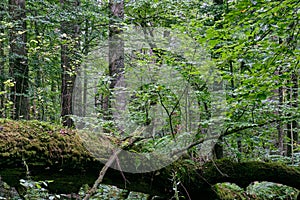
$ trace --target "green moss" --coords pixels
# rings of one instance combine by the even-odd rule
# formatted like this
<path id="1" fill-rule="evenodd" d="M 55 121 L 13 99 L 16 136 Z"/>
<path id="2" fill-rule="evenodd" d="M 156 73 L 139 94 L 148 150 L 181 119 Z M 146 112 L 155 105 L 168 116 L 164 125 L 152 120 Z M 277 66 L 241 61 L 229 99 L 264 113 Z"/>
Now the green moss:
<path id="1" fill-rule="evenodd" d="M 225 200 L 230 200 L 234 199 L 239 200 L 244 200 L 248 199 L 247 196 L 246 192 L 241 188 L 235 184 L 227 183 L 219 183 L 214 186 L 214 191 L 215 189 L 217 196 L 218 194 L 218 199 Z"/>
<path id="2" fill-rule="evenodd" d="M 28 165 L 35 165 L 36 161 L 42 161 L 51 165 L 55 163 L 58 165 L 69 163 L 65 161 L 71 161 L 72 165 L 80 165 L 81 162 L 87 159 L 91 160 L 91 156 L 84 147 L 80 138 L 76 133 L 76 131 L 71 129 L 67 129 L 61 126 L 35 120 L 31 121 L 16 121 L 5 119 L 0 119 L 0 125 L 2 129 L 0 133 L 0 167 L 9 165 L 12 157 L 15 160 L 25 160 Z"/>

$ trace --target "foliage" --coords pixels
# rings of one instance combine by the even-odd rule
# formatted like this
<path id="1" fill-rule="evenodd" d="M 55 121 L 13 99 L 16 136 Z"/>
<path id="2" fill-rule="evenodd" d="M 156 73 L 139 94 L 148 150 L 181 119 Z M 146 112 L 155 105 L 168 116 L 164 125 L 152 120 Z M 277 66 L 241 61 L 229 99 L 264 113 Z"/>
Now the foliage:
<path id="1" fill-rule="evenodd" d="M 256 162 L 245 162 L 239 163 L 226 160 L 218 160 L 202 165 L 196 160 L 183 159 L 166 168 L 166 177 L 173 173 L 172 178 L 172 182 L 168 179 L 166 182 L 173 183 L 175 196 L 186 195 L 191 188 L 187 188 L 187 192 L 183 192 L 181 188 L 186 186 L 187 181 L 191 181 L 197 184 L 197 181 L 201 182 L 197 174 L 204 170 L 203 177 L 205 181 L 204 183 L 221 180 L 225 177 L 227 177 L 229 181 L 234 179 L 237 181 L 249 183 L 253 176 L 257 176 L 259 178 L 268 177 L 273 180 L 279 179 L 287 182 L 292 181 L 293 177 L 297 178 L 296 174 L 299 173 L 298 168 L 287 167 L 283 164 Z M 47 136 L 51 130 L 56 131 L 59 135 L 55 137 L 56 133 L 52 132 L 53 138 L 57 138 L 60 140 L 55 140 L 57 151 L 62 153 L 57 155 L 53 154 L 49 155 L 47 151 L 39 153 L 40 158 L 36 159 L 36 154 L 30 153 L 35 149 L 29 149 L 24 145 L 25 149 L 16 149 L 20 152 L 15 152 L 12 155 L 16 157 L 21 152 L 23 155 L 22 159 L 26 160 L 29 167 L 33 167 L 43 166 L 39 168 L 47 173 L 45 166 L 50 166 L 50 168 L 57 166 L 61 169 L 63 169 L 63 174 L 67 174 L 66 169 L 71 171 L 68 167 L 72 166 L 72 169 L 79 167 L 78 163 L 82 164 L 86 163 L 85 167 L 93 167 L 92 165 L 97 163 L 89 163 L 87 159 L 89 155 L 83 152 L 81 160 L 71 161 L 71 157 L 78 154 L 78 152 L 73 150 L 85 151 L 85 148 L 80 149 L 80 142 L 76 140 L 76 137 L 72 137 L 72 135 L 66 135 L 71 133 L 70 130 L 61 129 L 56 126 L 47 123 L 35 121 L 14 121 L 5 119 L 0 125 L 2 129 L 0 132 L 5 139 L 8 134 L 10 134 L 10 144 L 15 144 L 12 142 L 13 137 L 16 142 L 20 139 L 23 140 L 23 132 L 19 130 L 25 130 L 32 133 L 32 135 L 28 136 L 34 143 L 39 144 L 38 140 L 43 141 L 47 147 L 47 140 L 39 135 Z M 107 186 L 99 190 L 104 196 L 115 197 L 121 193 L 124 194 L 125 191 L 110 194 L 106 194 L 110 187 Z M 28 187 L 33 188 L 32 195 L 36 194 L 36 187 L 38 187 L 35 183 L 27 184 Z M 57 177 L 55 173 L 50 175 L 54 179 L 60 181 L 62 177 Z M 79 176 L 77 182 L 82 181 L 87 181 L 86 177 Z M 96 166 L 94 169 L 95 175 L 99 171 Z M 276 176 L 269 177 L 270 172 L 276 174 Z M 64 146 L 64 141 L 68 141 L 69 146 Z M 237 193 L 236 188 L 232 187 L 233 193 Z M 1 169 L 1 175 L 8 173 Z M 51 149 L 55 147 L 52 143 L 48 148 Z M 19 134 L 14 137 L 12 136 L 14 132 Z M 8 162 L 1 165 L 3 166 L 11 164 Z M 52 163 L 49 164 L 49 160 L 46 158 L 51 158 Z M 8 161 L 7 159 L 1 159 L 1 162 Z M 43 130 L 47 131 L 43 134 L 40 134 Z M 79 146 L 76 149 L 72 144 Z M 125 174 L 125 177 L 130 176 L 130 174 Z M 62 163 L 61 156 L 65 157 L 64 158 Z M 36 182 L 41 186 L 42 182 Z M 286 179 L 287 174 L 290 178 Z M 4 152 L 1 156 L 5 156 Z M 10 163 L 14 163 L 12 159 Z M 157 172 L 156 176 L 160 176 Z M 226 175 L 230 173 L 230 177 Z M 67 187 L 66 183 L 63 187 Z M 169 188 L 173 188 L 171 184 Z M 293 190 L 287 188 L 288 191 Z M 49 188 L 52 183 L 49 183 Z M 280 169 L 283 171 L 276 171 Z M 68 153 L 69 157 L 66 156 Z M 20 162 L 20 160 L 15 162 Z M 71 179 L 66 181 L 71 181 Z"/>
<path id="2" fill-rule="evenodd" d="M 4 89 L 3 87 L 4 91 L 0 91 L 0 96 L 4 95 L 2 96 L 6 97 L 4 99 L 3 106 L 5 107 L 1 108 L 0 109 L 0 113 L 3 113 L 3 116 L 8 117 L 10 117 L 12 109 L 13 103 L 8 97 L 8 96 L 10 93 L 10 89 L 15 86 L 14 82 L 11 82 L 13 81 L 9 79 L 3 82 Z"/>
<path id="3" fill-rule="evenodd" d="M 60 94 L 72 84 L 61 87 L 64 65 L 63 61 L 62 46 L 67 46 L 73 62 L 66 73 L 72 79 L 78 76 L 76 91 L 69 95 L 78 98 L 73 109 L 77 116 L 73 116 L 78 126 L 105 134 L 116 144 L 132 134 L 139 127 L 148 126 L 146 133 L 141 135 L 141 139 L 132 145 L 131 152 L 151 152 L 157 149 L 163 151 L 170 141 L 184 139 L 188 136 L 193 136 L 193 147 L 186 162 L 194 162 L 212 159 L 213 152 L 203 159 L 203 147 L 196 142 L 208 136 L 209 128 L 216 127 L 213 134 L 221 135 L 218 142 L 224 152 L 224 156 L 239 162 L 253 160 L 282 163 L 288 165 L 299 166 L 299 69 L 300 54 L 299 49 L 299 2 L 295 0 L 275 1 L 267 0 L 213 1 L 179 0 L 153 1 L 149 0 L 125 1 L 125 16 L 123 21 L 110 17 L 110 1 L 82 0 L 76 8 L 71 4 L 62 6 L 58 0 L 26 0 L 26 17 L 14 20 L 11 6 L 7 0 L 0 3 L 0 118 L 12 118 L 16 108 L 13 96 L 17 85 L 11 65 L 13 60 L 21 56 L 11 52 L 15 44 L 26 47 L 26 59 L 29 69 L 28 79 L 29 87 L 25 95 L 30 101 L 30 118 L 37 120 L 30 123 L 23 121 L 13 122 L 7 119 L 0 119 L 0 154 L 8 158 L 0 163 L 10 163 L 9 157 L 20 149 L 22 153 L 17 153 L 17 158 L 21 160 L 32 155 L 49 154 L 55 157 L 66 159 L 75 165 L 81 160 L 90 159 L 88 152 L 81 154 L 82 144 L 72 130 L 42 122 L 61 123 L 62 98 Z M 111 87 L 115 74 L 109 74 L 108 51 L 109 31 L 113 22 L 125 33 L 123 39 L 129 43 L 132 38 L 147 41 L 145 46 L 126 44 L 124 73 L 129 81 L 125 83 L 132 87 L 126 98 L 117 96 L 117 89 Z M 296 192 L 289 188 L 264 182 L 253 184 L 247 192 L 248 197 L 271 198 L 276 194 L 284 198 L 289 198 L 284 191 Z M 103 99 L 111 94 L 115 95 L 111 102 L 114 107 L 110 110 L 116 119 L 105 120 Z M 232 192 L 224 195 L 236 195 L 242 198 L 247 194 L 234 185 L 221 184 L 218 189 Z M 43 192 L 39 187 L 44 183 L 25 181 L 22 183 L 35 195 Z M 210 89 L 217 85 L 222 87 L 226 102 L 216 98 Z M 74 35 L 72 30 L 64 31 L 62 24 L 73 25 L 78 28 L 78 35 Z M 11 39 L 13 33 L 17 36 L 26 35 L 26 44 Z M 157 47 L 156 35 L 163 35 L 165 46 Z M 187 90 L 191 91 L 184 100 L 181 96 L 185 84 L 190 86 Z M 60 152 L 57 141 L 65 141 L 66 151 Z M 179 76 L 167 83 L 170 70 Z M 13 32 L 24 22 L 27 30 Z M 120 108 L 124 102 L 128 102 L 129 108 L 124 110 Z M 132 34 L 131 30 L 138 30 L 140 38 Z M 104 191 L 113 189 L 104 187 L 98 191 L 106 195 Z M 220 115 L 222 119 L 214 118 L 214 112 Z M 11 136 L 20 138 L 16 141 L 10 141 Z M 187 105 L 194 103 L 191 109 L 187 109 Z M 77 156 L 69 158 L 69 152 Z M 164 31 L 155 31 L 159 26 Z M 214 74 L 210 73 L 213 69 L 218 71 Z M 218 106 L 226 109 L 218 111 Z M 175 179 L 175 189 L 179 181 Z M 16 74 L 24 78 L 25 75 Z"/>
<path id="4" fill-rule="evenodd" d="M 25 189 L 25 194 L 23 195 L 24 199 L 28 200 L 35 199 L 39 199 L 44 200 L 48 199 L 50 200 L 59 199 L 59 195 L 54 195 L 56 196 L 49 195 L 47 191 L 44 187 L 46 187 L 49 185 L 47 184 L 53 181 L 36 181 L 20 179 L 20 183 Z"/>
<path id="5" fill-rule="evenodd" d="M 146 200 L 149 195 L 144 194 L 135 192 L 131 192 L 126 190 L 117 188 L 118 187 L 102 184 L 100 184 L 95 195 L 94 195 L 89 199 L 94 200 L 102 199 L 105 200 L 117 200 L 122 199 L 127 200 Z M 85 187 L 82 187 L 79 193 L 80 196 L 84 198 L 85 194 L 88 190 L 88 186 Z"/>
<path id="6" fill-rule="evenodd" d="M 224 200 L 228 199 L 242 199 L 240 200 L 253 199 L 262 200 L 275 199 L 296 200 L 299 193 L 299 191 L 293 188 L 284 185 L 268 182 L 254 182 L 246 188 L 246 191 L 238 186 L 234 184 L 228 183 L 220 183 L 215 185 L 215 189 L 216 189 L 220 199 Z"/>
<path id="7" fill-rule="evenodd" d="M 10 186 L 5 182 L 1 180 L 0 181 L 0 199 L 3 200 L 9 199 L 12 200 L 17 200 L 21 199 L 21 198 L 16 189 Z"/>
<path id="8" fill-rule="evenodd" d="M 299 196 L 299 191 L 290 187 L 289 187 L 279 184 L 267 182 L 254 182 L 254 183 L 247 187 L 247 192 L 250 198 L 257 199 L 292 199 L 297 199 L 298 194 Z"/>
<path id="9" fill-rule="evenodd" d="M 78 195 L 74 194 L 50 194 L 47 188 L 49 183 L 54 181 L 34 181 L 30 179 L 28 180 L 21 179 L 20 182 L 22 192 L 19 192 L 22 194 L 22 198 L 17 195 L 8 197 L 14 193 L 14 191 L 11 191 L 10 194 L 6 191 L 1 191 L 0 199 L 18 200 L 22 199 L 29 200 L 59 200 L 78 199 L 82 199 L 86 191 L 85 186 L 82 187 L 79 192 Z M 91 200 L 124 200 L 147 200 L 148 195 L 136 192 L 131 192 L 112 186 L 101 184 L 98 189 L 96 194 L 92 196 Z M 7 190 L 10 189 L 10 185 L 9 187 L 5 182 L 1 182 L 4 184 L 0 187 Z"/>
<path id="10" fill-rule="evenodd" d="M 287 156 L 273 155 L 267 155 L 266 161 L 267 160 L 269 160 L 273 162 L 278 162 L 283 163 L 287 165 L 294 166 L 300 166 L 300 153 L 298 152 L 293 154 L 292 158 L 286 157 Z"/>

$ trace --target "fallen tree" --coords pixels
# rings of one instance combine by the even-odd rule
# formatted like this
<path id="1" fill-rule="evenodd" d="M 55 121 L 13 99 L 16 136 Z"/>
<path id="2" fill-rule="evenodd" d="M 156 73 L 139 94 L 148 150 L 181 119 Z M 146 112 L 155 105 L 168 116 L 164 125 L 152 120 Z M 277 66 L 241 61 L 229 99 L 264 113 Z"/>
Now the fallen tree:
<path id="1" fill-rule="evenodd" d="M 104 164 L 95 158 L 86 149 L 76 131 L 67 129 L 36 121 L 20 121 L 0 120 L 0 175 L 5 182 L 12 186 L 19 187 L 19 180 L 29 175 L 33 180 L 55 180 L 49 186 L 50 191 L 58 193 L 68 193 L 77 192 L 83 184 L 93 184 Z M 108 169 L 104 176 L 103 183 L 112 185 L 132 191 L 136 191 L 159 196 L 166 198 L 170 198 L 174 193 L 173 189 L 174 173 L 176 173 L 176 181 L 180 182 L 178 189 L 181 194 L 192 199 L 198 199 L 200 195 L 207 198 L 215 195 L 214 190 L 212 186 L 217 183 L 228 182 L 235 183 L 244 188 L 254 181 L 267 181 L 279 183 L 299 189 L 300 189 L 300 169 L 295 167 L 289 167 L 278 163 L 253 161 L 239 163 L 228 160 L 217 160 L 208 162 L 203 165 L 196 163 L 193 164 L 182 158 L 170 165 L 157 171 L 144 173 L 140 174 L 136 173 L 127 173 L 112 169 Z"/>

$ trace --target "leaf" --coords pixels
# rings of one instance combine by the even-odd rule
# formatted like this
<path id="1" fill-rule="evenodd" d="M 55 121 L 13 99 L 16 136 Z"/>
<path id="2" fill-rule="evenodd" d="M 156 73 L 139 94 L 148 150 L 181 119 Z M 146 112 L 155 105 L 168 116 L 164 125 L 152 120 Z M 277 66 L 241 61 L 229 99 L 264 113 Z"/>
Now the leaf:
<path id="1" fill-rule="evenodd" d="M 261 100 L 263 100 L 267 99 L 267 95 L 264 93 L 260 93 L 256 95 L 257 98 Z"/>

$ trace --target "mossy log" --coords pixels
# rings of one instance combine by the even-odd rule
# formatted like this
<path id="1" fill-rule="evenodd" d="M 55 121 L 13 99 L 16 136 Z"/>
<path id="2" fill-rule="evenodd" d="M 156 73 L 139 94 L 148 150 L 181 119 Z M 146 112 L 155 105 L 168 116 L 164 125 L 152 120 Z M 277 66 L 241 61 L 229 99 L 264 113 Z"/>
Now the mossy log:
<path id="1" fill-rule="evenodd" d="M 27 174 L 27 166 L 30 173 L 30 177 L 35 180 L 54 180 L 54 182 L 49 184 L 49 190 L 58 193 L 67 193 L 78 192 L 79 188 L 84 184 L 88 184 L 92 185 L 97 178 L 100 170 L 105 165 L 93 157 L 86 149 L 75 131 L 37 121 L 18 121 L 4 120 L 0 119 L 0 175 L 5 182 L 12 186 L 18 186 L 20 178 L 26 178 Z M 279 183 L 300 189 L 300 169 L 296 167 L 290 167 L 277 163 L 269 163 L 253 161 L 249 162 L 238 163 L 227 160 L 222 160 L 210 161 L 203 165 L 198 164 L 192 165 L 182 158 L 170 165 L 158 171 L 140 174 L 128 173 L 121 173 L 119 170 L 109 169 L 105 175 L 103 183 L 117 186 L 121 188 L 125 188 L 131 191 L 136 191 L 168 198 L 174 194 L 172 180 L 172 175 L 175 170 L 180 178 L 179 190 L 182 195 L 188 196 L 192 199 L 199 199 L 199 195 L 207 197 L 214 194 L 212 185 L 217 183 L 228 182 L 235 183 L 244 188 L 254 181 L 267 181 Z"/>

